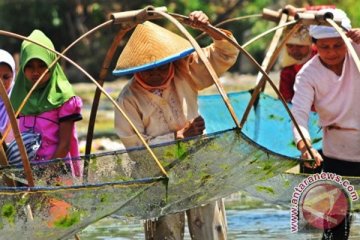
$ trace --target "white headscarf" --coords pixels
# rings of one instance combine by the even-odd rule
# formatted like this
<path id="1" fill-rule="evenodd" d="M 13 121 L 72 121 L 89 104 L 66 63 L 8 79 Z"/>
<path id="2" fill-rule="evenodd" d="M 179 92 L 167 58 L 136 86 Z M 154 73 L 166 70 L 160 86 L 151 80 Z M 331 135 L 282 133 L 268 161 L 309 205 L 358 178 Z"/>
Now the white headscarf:
<path id="1" fill-rule="evenodd" d="M 11 54 L 8 52 L 2 49 L 0 49 L 0 63 L 5 63 L 9 65 L 10 66 L 13 73 L 13 81 L 15 78 L 15 62 Z"/>
<path id="2" fill-rule="evenodd" d="M 10 87 L 7 91 L 7 94 L 10 95 L 10 93 L 14 84 L 15 74 L 15 62 L 11 54 L 4 50 L 0 49 L 0 63 L 5 63 L 10 66 L 13 74 L 13 77 L 12 82 Z M 6 111 L 4 103 L 2 99 L 0 99 L 0 132 L 3 132 L 6 127 L 7 121 L 8 123 L 8 118 L 7 111 Z"/>
<path id="3" fill-rule="evenodd" d="M 336 30 L 335 28 L 330 26 L 316 25 L 310 25 L 310 30 L 309 32 L 312 37 L 316 39 L 331 38 L 340 37 L 340 35 Z M 318 11 L 319 14 L 332 13 L 333 15 L 333 20 L 337 21 L 341 21 L 341 26 L 346 29 L 349 30 L 351 29 L 351 22 L 349 18 L 347 16 L 345 12 L 339 9 L 322 9 Z"/>
<path id="4" fill-rule="evenodd" d="M 302 26 L 294 33 L 292 35 L 286 42 L 288 44 L 300 45 L 309 47 L 309 54 L 302 59 L 300 60 L 295 59 L 291 56 L 289 54 L 285 46 L 281 51 L 280 54 L 280 64 L 282 68 L 290 66 L 296 64 L 301 64 L 307 61 L 310 57 L 312 53 L 311 47 L 312 43 L 311 38 L 309 34 L 309 30 L 307 26 Z M 286 29 L 286 33 L 291 30 L 290 29 Z"/>

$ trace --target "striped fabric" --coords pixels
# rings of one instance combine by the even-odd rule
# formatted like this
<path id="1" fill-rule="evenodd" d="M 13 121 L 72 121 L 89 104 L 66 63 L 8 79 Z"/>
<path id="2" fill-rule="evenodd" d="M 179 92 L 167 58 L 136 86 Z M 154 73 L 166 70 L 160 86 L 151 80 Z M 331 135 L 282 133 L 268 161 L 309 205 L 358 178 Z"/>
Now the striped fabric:
<path id="1" fill-rule="evenodd" d="M 30 162 L 35 160 L 36 154 L 41 144 L 41 135 L 38 133 L 27 131 L 28 132 L 23 132 L 21 136 L 22 136 L 23 142 Z M 13 165 L 14 164 L 18 164 L 22 163 L 22 161 L 19 149 L 17 144 L 15 140 L 13 140 L 8 146 L 6 153 L 8 160 L 9 164 Z"/>

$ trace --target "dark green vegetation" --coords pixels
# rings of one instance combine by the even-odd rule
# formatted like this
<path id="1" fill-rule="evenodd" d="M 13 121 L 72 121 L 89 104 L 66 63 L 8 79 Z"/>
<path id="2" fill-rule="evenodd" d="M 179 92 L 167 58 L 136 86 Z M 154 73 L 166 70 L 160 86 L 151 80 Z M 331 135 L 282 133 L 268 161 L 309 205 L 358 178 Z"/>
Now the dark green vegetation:
<path id="1" fill-rule="evenodd" d="M 84 33 L 109 19 L 109 13 L 139 9 L 149 5 L 158 6 L 166 6 L 170 12 L 187 15 L 194 10 L 201 10 L 207 13 L 214 25 L 224 20 L 231 18 L 256 14 L 260 14 L 263 8 L 278 9 L 282 8 L 283 1 L 269 0 L 192 0 L 179 0 L 175 1 L 165 0 L 110 0 L 104 1 L 84 0 L 0 0 L 0 30 L 10 31 L 26 36 L 36 28 L 43 30 L 53 41 L 57 50 L 62 50 Z M 82 41 L 66 54 L 68 56 L 87 70 L 95 79 L 98 75 L 101 63 L 112 39 L 118 30 L 118 26 L 112 26 L 98 31 Z M 275 23 L 262 20 L 254 17 L 226 24 L 222 27 L 232 30 L 238 42 L 243 43 L 270 28 L 275 26 Z M 360 2 L 356 0 L 343 1 L 337 0 L 331 2 L 346 11 L 353 21 L 353 26 L 360 26 L 360 18 L 359 14 Z M 250 45 L 248 49 L 259 62 L 263 57 L 268 43 L 272 36 L 270 35 Z M 12 53 L 19 52 L 21 41 L 1 35 L 0 40 L 0 46 Z M 68 63 L 62 62 L 72 82 L 85 81 L 86 77 Z M 230 70 L 240 72 L 255 72 L 254 68 L 250 67 L 246 59 L 240 57 L 238 63 Z M 307 1 L 312 5 L 326 4 L 330 1 L 320 0 Z M 303 6 L 305 1 L 294 1 L 285 1 L 298 7 Z M 204 37 L 200 44 L 207 44 L 209 39 Z M 195 37 L 199 32 L 189 29 Z M 167 22 L 169 28 L 174 29 L 174 26 Z M 112 80 L 115 78 L 109 75 L 108 80 Z"/>

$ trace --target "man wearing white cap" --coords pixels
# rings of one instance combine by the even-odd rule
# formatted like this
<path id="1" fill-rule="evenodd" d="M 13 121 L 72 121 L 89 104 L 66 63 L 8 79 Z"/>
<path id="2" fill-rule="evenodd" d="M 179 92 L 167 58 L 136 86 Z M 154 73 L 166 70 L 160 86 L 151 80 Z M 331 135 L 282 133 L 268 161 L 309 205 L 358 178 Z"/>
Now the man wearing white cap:
<path id="1" fill-rule="evenodd" d="M 135 74 L 129 83 L 124 87 L 117 100 L 118 104 L 126 113 L 148 143 L 159 143 L 203 134 L 205 127 L 204 119 L 199 115 L 197 99 L 199 91 L 213 85 L 213 80 L 189 41 L 151 22 L 146 22 L 137 26 L 120 56 L 113 74 L 119 76 L 126 74 Z M 219 200 L 187 211 L 189 230 L 192 239 L 226 239 L 227 226 L 223 201 Z M 184 239 L 184 213 L 177 213 L 160 217 L 158 220 L 147 220 L 145 224 L 145 239 Z M 213 36 L 215 42 L 207 47 L 202 49 L 208 58 L 217 74 L 220 75 L 229 69 L 236 61 L 239 51 L 227 41 Z M 126 147 L 141 146 L 141 141 L 127 121 L 120 113 L 115 112 L 115 127 L 120 138 Z M 194 11 L 189 16 L 193 27 L 200 28 L 208 23 L 208 18 L 202 11 Z M 223 30 L 228 36 L 233 37 L 229 31 Z M 131 172 L 136 172 L 135 167 Z"/>
<path id="2" fill-rule="evenodd" d="M 360 100 L 360 74 L 354 59 L 349 52 L 345 43 L 335 28 L 329 26 L 315 25 L 311 25 L 309 32 L 318 51 L 318 54 L 305 64 L 297 75 L 294 87 L 295 93 L 292 102 L 293 103 L 292 112 L 308 144 L 311 146 L 311 139 L 307 128 L 309 113 L 313 104 L 320 118 L 319 123 L 323 129 L 323 158 L 313 147 L 311 150 L 315 158 L 315 166 L 319 166 L 323 163 L 323 171 L 348 176 L 360 176 L 360 150 L 359 146 L 360 138 L 360 110 L 358 107 Z M 324 9 L 319 11 L 320 14 L 329 12 L 333 14 L 335 20 L 341 21 L 341 26 L 346 32 L 347 37 L 349 38 L 358 56 L 360 55 L 360 29 L 351 29 L 350 21 L 344 12 L 338 9 Z M 324 231 L 323 239 L 347 239 L 349 234 L 349 219 L 347 216 L 338 226 Z M 311 157 L 304 143 L 295 127 L 293 127 L 293 131 L 297 147 L 301 153 L 302 158 L 310 159 Z"/>

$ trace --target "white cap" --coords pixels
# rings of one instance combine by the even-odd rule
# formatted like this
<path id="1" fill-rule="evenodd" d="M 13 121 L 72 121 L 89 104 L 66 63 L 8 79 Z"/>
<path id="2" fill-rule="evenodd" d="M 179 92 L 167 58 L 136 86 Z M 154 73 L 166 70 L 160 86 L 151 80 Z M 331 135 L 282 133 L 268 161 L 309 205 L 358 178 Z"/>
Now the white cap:
<path id="1" fill-rule="evenodd" d="M 329 38 L 340 37 L 340 35 L 336 30 L 335 28 L 330 26 L 316 25 L 310 25 L 309 33 L 313 38 L 318 39 Z M 341 26 L 346 29 L 349 30 L 351 29 L 351 22 L 349 18 L 347 16 L 345 12 L 339 9 L 322 9 L 318 11 L 319 14 L 332 13 L 333 15 L 333 20 L 337 21 L 341 21 Z"/>

